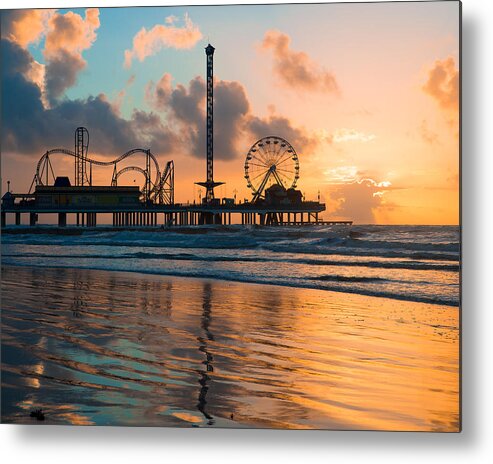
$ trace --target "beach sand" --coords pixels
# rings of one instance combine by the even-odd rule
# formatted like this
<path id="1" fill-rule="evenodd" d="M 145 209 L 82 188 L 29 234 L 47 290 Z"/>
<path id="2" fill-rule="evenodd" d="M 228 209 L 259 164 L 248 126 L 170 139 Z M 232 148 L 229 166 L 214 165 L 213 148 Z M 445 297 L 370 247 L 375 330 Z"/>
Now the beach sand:
<path id="1" fill-rule="evenodd" d="M 105 271 L 17 267 L 3 267 L 2 272 L 2 422 L 24 423 L 175 426 L 257 427 L 359 430 L 459 431 L 459 308 L 317 290 Z M 46 417 L 42 423 L 30 417 L 31 410 L 41 408 Z"/>

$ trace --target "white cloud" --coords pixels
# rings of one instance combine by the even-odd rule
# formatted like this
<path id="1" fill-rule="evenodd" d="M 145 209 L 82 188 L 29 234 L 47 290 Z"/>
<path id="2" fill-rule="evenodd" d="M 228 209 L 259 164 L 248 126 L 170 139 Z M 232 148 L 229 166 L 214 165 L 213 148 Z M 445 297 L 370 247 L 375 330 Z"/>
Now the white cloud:
<path id="1" fill-rule="evenodd" d="M 184 15 L 184 27 L 179 27 L 175 25 L 177 18 L 173 16 L 168 16 L 165 20 L 166 25 L 158 24 L 149 30 L 143 28 L 134 36 L 131 50 L 127 49 L 124 53 L 124 67 L 129 68 L 134 58 L 142 62 L 144 59 L 157 53 L 164 48 L 189 49 L 196 45 L 197 42 L 202 39 L 202 34 L 198 26 L 193 23 L 187 14 Z"/>
<path id="2" fill-rule="evenodd" d="M 335 168 L 326 170 L 324 173 L 329 183 L 334 184 L 343 184 L 357 182 L 358 178 L 358 170 L 356 166 L 343 166 Z"/>
<path id="3" fill-rule="evenodd" d="M 351 142 L 356 141 L 365 143 L 372 141 L 376 139 L 376 135 L 372 134 L 367 134 L 358 131 L 354 129 L 340 128 L 342 129 L 336 129 L 333 133 L 333 141 L 336 143 L 347 142 Z"/>

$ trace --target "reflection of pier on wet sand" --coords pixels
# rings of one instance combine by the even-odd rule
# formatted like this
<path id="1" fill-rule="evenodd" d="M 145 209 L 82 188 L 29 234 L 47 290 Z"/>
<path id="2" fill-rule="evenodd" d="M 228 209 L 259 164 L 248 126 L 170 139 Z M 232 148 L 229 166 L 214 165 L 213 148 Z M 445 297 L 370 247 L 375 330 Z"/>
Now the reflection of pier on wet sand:
<path id="1" fill-rule="evenodd" d="M 459 348 L 458 343 L 458 308 L 315 290 L 218 281 L 90 270 L 13 267 L 2 267 L 3 373 L 2 410 L 4 422 L 31 423 L 30 409 L 42 407 L 46 423 L 65 423 L 121 425 L 228 426 L 444 431 L 458 431 Z"/>

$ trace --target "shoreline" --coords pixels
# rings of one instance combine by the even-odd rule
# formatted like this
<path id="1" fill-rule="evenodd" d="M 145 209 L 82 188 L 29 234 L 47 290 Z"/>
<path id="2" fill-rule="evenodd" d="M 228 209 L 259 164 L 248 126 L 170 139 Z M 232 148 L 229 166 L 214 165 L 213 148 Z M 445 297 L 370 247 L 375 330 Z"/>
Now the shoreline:
<path id="1" fill-rule="evenodd" d="M 459 310 L 461 309 L 461 304 L 459 300 L 456 305 L 449 302 L 439 301 L 427 298 L 413 299 L 398 295 L 393 295 L 382 292 L 378 294 L 374 292 L 354 291 L 350 289 L 326 288 L 320 288 L 313 285 L 301 285 L 293 286 L 288 284 L 268 282 L 261 282 L 250 280 L 227 278 L 221 278 L 210 276 L 183 274 L 169 273 L 154 271 L 119 269 L 111 269 L 99 267 L 88 267 L 82 266 L 78 267 L 57 265 L 57 266 L 36 265 L 31 263 L 27 264 L 5 264 L 0 261 L 0 267 L 23 267 L 28 268 L 33 267 L 37 268 L 58 269 L 87 270 L 92 270 L 101 272 L 120 273 L 127 273 L 140 275 L 153 276 L 199 279 L 203 279 L 221 282 L 233 282 L 242 284 L 257 285 L 262 285 L 285 288 L 290 288 L 304 290 L 310 290 L 341 294 L 356 295 L 372 298 L 378 298 L 411 303 L 439 306 L 443 306 Z"/>

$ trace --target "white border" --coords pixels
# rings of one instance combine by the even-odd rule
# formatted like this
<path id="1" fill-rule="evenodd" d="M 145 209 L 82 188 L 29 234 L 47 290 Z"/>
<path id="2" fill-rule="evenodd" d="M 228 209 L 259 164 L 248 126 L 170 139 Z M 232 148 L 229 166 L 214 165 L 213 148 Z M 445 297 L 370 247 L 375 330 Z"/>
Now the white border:
<path id="1" fill-rule="evenodd" d="M 463 0 L 463 164 L 462 168 L 463 222 L 463 432 L 459 434 L 352 432 L 233 430 L 150 428 L 23 426 L 0 425 L 0 460 L 5 463 L 85 463 L 99 462 L 122 463 L 173 462 L 218 463 L 227 462 L 255 464 L 259 462 L 286 463 L 331 462 L 352 463 L 482 463 L 492 462 L 493 450 L 492 408 L 493 380 L 493 305 L 489 304 L 492 270 L 493 195 L 491 178 L 493 170 L 492 124 L 491 113 L 493 78 L 493 28 L 490 20 L 493 9 L 493 2 L 482 0 Z M 53 1 L 2 0 L 1 8 L 104 6 L 135 6 L 137 2 L 129 0 L 84 1 L 76 0 Z M 215 1 L 145 0 L 145 5 L 212 4 L 228 3 Z M 260 3 L 244 0 L 240 3 Z"/>

